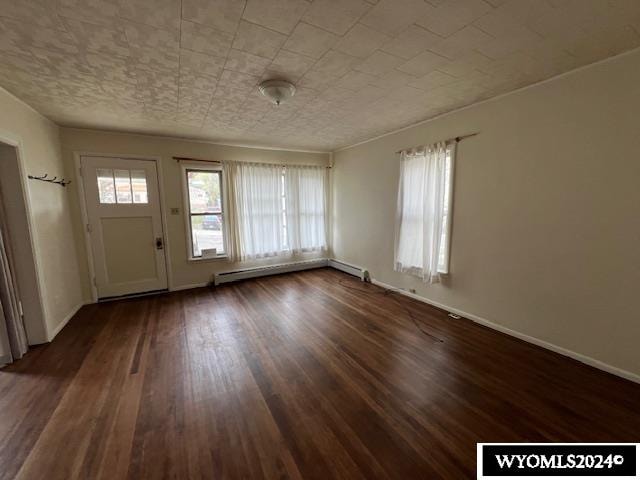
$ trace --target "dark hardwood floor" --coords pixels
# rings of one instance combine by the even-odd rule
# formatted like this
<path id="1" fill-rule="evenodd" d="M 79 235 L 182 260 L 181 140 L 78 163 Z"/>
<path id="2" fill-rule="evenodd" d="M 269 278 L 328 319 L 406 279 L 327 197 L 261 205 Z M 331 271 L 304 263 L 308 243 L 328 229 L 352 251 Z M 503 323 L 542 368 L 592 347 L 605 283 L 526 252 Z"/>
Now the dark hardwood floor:
<path id="1" fill-rule="evenodd" d="M 444 312 L 360 281 L 334 270 L 324 269 L 241 282 L 213 289 L 201 289 L 84 307 L 51 344 L 35 348 L 22 360 L 0 371 L 0 477 L 31 479 L 267 478 L 459 479 L 475 477 L 476 442 L 549 441 L 640 441 L 640 386 L 469 322 L 448 318 Z"/>

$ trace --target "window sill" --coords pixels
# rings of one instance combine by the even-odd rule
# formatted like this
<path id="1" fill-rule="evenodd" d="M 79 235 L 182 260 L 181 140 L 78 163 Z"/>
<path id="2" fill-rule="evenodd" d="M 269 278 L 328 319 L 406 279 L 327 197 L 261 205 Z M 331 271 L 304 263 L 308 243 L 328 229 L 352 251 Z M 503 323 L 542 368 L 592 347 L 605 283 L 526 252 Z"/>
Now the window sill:
<path id="1" fill-rule="evenodd" d="M 222 260 L 226 260 L 228 259 L 228 255 L 224 254 L 225 255 L 220 255 L 213 257 L 206 258 L 200 257 L 190 257 L 188 258 L 188 262 L 196 262 L 194 263 L 213 261 Z"/>

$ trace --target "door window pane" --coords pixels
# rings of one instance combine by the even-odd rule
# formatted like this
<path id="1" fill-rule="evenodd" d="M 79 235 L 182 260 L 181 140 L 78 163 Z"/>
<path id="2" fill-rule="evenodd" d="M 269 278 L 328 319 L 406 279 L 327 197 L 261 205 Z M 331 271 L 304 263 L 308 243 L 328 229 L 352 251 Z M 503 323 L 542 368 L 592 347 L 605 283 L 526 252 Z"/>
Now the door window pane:
<path id="1" fill-rule="evenodd" d="M 187 171 L 187 180 L 189 192 L 190 213 L 221 213 L 220 173 L 216 171 Z"/>
<path id="2" fill-rule="evenodd" d="M 147 183 L 146 178 L 146 172 L 143 170 L 130 170 L 131 181 L 131 185 L 133 194 L 133 203 L 142 204 L 148 203 Z"/>
<path id="3" fill-rule="evenodd" d="M 102 204 L 111 204 L 116 203 L 115 192 L 113 172 L 111 169 L 97 169 L 97 180 L 99 195 L 99 202 Z"/>
<path id="4" fill-rule="evenodd" d="M 193 249 L 193 256 L 197 257 L 202 255 L 202 250 L 216 248 L 218 254 L 224 254 L 224 247 L 222 227 L 222 214 L 214 215 L 191 215 L 191 226 Z"/>
<path id="5" fill-rule="evenodd" d="M 116 191 L 116 197 L 117 203 L 132 203 L 132 199 L 131 182 L 129 170 L 114 170 L 115 183 Z"/>

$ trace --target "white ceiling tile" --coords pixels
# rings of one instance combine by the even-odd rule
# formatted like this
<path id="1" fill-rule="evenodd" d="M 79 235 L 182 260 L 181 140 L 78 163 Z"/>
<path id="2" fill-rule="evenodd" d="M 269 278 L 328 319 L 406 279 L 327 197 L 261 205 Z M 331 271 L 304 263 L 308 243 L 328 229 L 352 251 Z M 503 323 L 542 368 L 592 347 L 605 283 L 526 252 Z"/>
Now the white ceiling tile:
<path id="1" fill-rule="evenodd" d="M 391 39 L 385 34 L 368 27 L 358 22 L 338 43 L 334 49 L 355 57 L 365 58 Z"/>
<path id="2" fill-rule="evenodd" d="M 553 39 L 544 39 L 522 50 L 530 56 L 537 59 L 552 58 L 556 56 L 561 56 L 569 54 L 565 49 L 566 45 Z"/>
<path id="3" fill-rule="evenodd" d="M 284 45 L 284 49 L 311 57 L 318 58 L 322 57 L 325 53 L 335 45 L 339 38 L 338 36 L 325 30 L 300 21 Z"/>
<path id="4" fill-rule="evenodd" d="M 180 0 L 120 0 L 119 16 L 129 20 L 164 29 L 179 29 L 180 25 Z"/>
<path id="5" fill-rule="evenodd" d="M 415 75 L 413 75 L 394 69 L 373 81 L 372 84 L 381 88 L 386 89 L 390 89 L 409 84 L 419 78 Z"/>
<path id="6" fill-rule="evenodd" d="M 96 75 L 106 80 L 111 80 L 123 84 L 123 83 L 136 84 L 135 72 L 136 68 L 136 63 L 134 59 L 130 57 L 126 58 L 118 57 L 102 53 L 87 53 L 85 56 L 87 63 L 94 71 Z"/>
<path id="7" fill-rule="evenodd" d="M 0 0 L 0 16 L 27 23 L 53 29 L 64 30 L 64 28 L 55 10 L 50 9 L 48 0 L 17 1 L 15 0 Z"/>
<path id="8" fill-rule="evenodd" d="M 422 76 L 449 62 L 449 59 L 440 55 L 434 53 L 430 51 L 426 51 L 397 67 L 397 70 L 416 76 Z"/>
<path id="9" fill-rule="evenodd" d="M 483 0 L 448 0 L 436 8 L 431 10 L 417 21 L 418 24 L 439 35 L 446 37 L 452 34 L 473 22 L 475 20 L 492 10 L 492 6 Z"/>
<path id="10" fill-rule="evenodd" d="M 191 70 L 186 70 L 181 68 L 180 70 L 178 83 L 179 91 L 183 97 L 189 96 L 203 98 L 207 97 L 212 97 L 217 85 L 217 78 L 206 75 L 199 74 Z"/>
<path id="11" fill-rule="evenodd" d="M 441 37 L 417 25 L 411 25 L 392 40 L 382 46 L 381 50 L 394 55 L 405 59 L 409 59 L 426 50 L 443 39 Z"/>
<path id="12" fill-rule="evenodd" d="M 61 16 L 96 24 L 111 25 L 118 25 L 118 19 L 119 5 L 118 0 L 57 0 L 57 13 Z"/>
<path id="13" fill-rule="evenodd" d="M 73 36 L 66 32 L 43 27 L 34 28 L 33 25 L 9 19 L 1 19 L 0 40 L 0 50 L 8 52 L 20 53 L 31 48 L 41 48 L 69 54 L 76 54 L 80 51 L 77 42 Z"/>
<path id="14" fill-rule="evenodd" d="M 365 109 L 369 103 L 378 99 L 386 95 L 387 91 L 384 89 L 371 84 L 368 84 L 358 89 L 354 95 L 353 100 L 356 104 L 365 105 Z"/>
<path id="15" fill-rule="evenodd" d="M 30 44 L 25 42 L 25 40 L 29 43 L 29 39 L 19 31 L 19 28 L 24 26 L 24 23 L 5 19 L 0 18 L 0 50 L 4 55 L 11 54 L 18 56 L 30 56 Z M 72 36 L 71 39 L 73 41 Z"/>
<path id="16" fill-rule="evenodd" d="M 221 73 L 226 61 L 226 57 L 216 57 L 196 52 L 190 50 L 180 49 L 180 71 L 190 71 L 217 78 Z"/>
<path id="17" fill-rule="evenodd" d="M 243 51 L 232 49 L 229 54 L 224 68 L 230 70 L 258 76 L 262 75 L 266 69 L 271 63 L 269 59 L 251 54 Z"/>
<path id="18" fill-rule="evenodd" d="M 341 76 L 336 75 L 332 75 L 312 69 L 305 73 L 305 75 L 297 82 L 297 86 L 308 88 L 320 92 L 325 90 L 333 85 Z"/>
<path id="19" fill-rule="evenodd" d="M 69 80 L 79 80 L 85 78 L 91 81 L 100 78 L 94 74 L 102 75 L 102 72 L 97 72 L 89 63 L 85 55 L 69 55 L 63 52 L 57 52 L 47 49 L 31 48 L 32 60 L 32 68 L 34 68 L 33 63 L 34 58 L 37 64 L 44 67 L 47 73 L 44 75 L 55 75 L 57 78 Z"/>
<path id="20" fill-rule="evenodd" d="M 303 18 L 305 22 L 322 28 L 339 35 L 345 34 L 371 6 L 363 0 L 315 0 Z"/>
<path id="21" fill-rule="evenodd" d="M 67 29 L 75 39 L 82 49 L 93 52 L 98 52 L 110 55 L 127 57 L 131 55 L 128 42 L 123 28 L 119 27 L 95 25 L 72 19 L 65 19 Z"/>
<path id="22" fill-rule="evenodd" d="M 179 46 L 179 40 L 177 31 L 160 29 L 151 26 L 129 21 L 123 21 L 124 32 L 130 46 L 138 48 L 148 48 L 161 49 L 177 53 Z"/>
<path id="23" fill-rule="evenodd" d="M 37 62 L 32 53 L 23 53 L 19 55 L 4 53 L 0 56 L 0 71 L 4 74 L 6 79 L 13 78 L 15 74 L 22 78 L 24 74 L 28 80 L 30 75 L 34 72 L 38 74 L 39 77 L 46 76 L 50 76 L 54 74 L 53 69 L 49 66 L 42 65 L 41 63 Z"/>
<path id="24" fill-rule="evenodd" d="M 404 59 L 395 56 L 382 51 L 376 51 L 365 60 L 354 67 L 355 70 L 373 75 L 379 76 L 384 74 L 395 68 L 404 62 Z"/>
<path id="25" fill-rule="evenodd" d="M 454 82 L 458 80 L 457 78 L 451 75 L 442 72 L 437 70 L 435 70 L 421 77 L 410 82 L 409 85 L 413 87 L 428 91 L 440 86 L 446 85 Z"/>
<path id="26" fill-rule="evenodd" d="M 341 103 L 346 102 L 353 97 L 354 93 L 352 90 L 340 87 L 336 87 L 320 93 L 316 99 L 317 101 L 330 103 Z"/>
<path id="27" fill-rule="evenodd" d="M 541 40 L 540 36 L 512 17 L 504 13 L 500 8 L 483 16 L 475 21 L 473 25 L 497 39 L 511 38 L 515 36 L 524 36 L 529 35 Z"/>
<path id="28" fill-rule="evenodd" d="M 252 90 L 259 84 L 259 78 L 260 77 L 228 70 L 224 70 L 219 80 L 219 87 L 226 87 L 237 88 L 247 90 Z"/>
<path id="29" fill-rule="evenodd" d="M 320 59 L 313 67 L 314 71 L 336 76 L 342 76 L 355 64 L 359 61 L 359 59 L 350 55 L 335 50 L 331 50 Z"/>
<path id="30" fill-rule="evenodd" d="M 412 24 L 418 19 L 427 16 L 434 8 L 422 0 L 382 0 L 374 7 L 361 19 L 361 23 L 381 32 L 394 36 Z"/>
<path id="31" fill-rule="evenodd" d="M 233 35 L 223 31 L 214 29 L 203 25 L 187 21 L 182 21 L 180 46 L 185 49 L 191 50 L 213 56 L 227 56 L 233 40 Z"/>
<path id="32" fill-rule="evenodd" d="M 294 81 L 301 77 L 313 64 L 315 60 L 306 56 L 284 50 L 280 50 L 278 54 L 267 68 L 267 72 L 265 75 L 269 77 L 275 77 L 279 76 L 290 81 Z"/>
<path id="33" fill-rule="evenodd" d="M 144 68 L 158 70 L 177 68 L 179 64 L 179 49 L 168 49 L 149 47 L 130 47 L 131 55 L 136 61 L 139 68 Z"/>
<path id="34" fill-rule="evenodd" d="M 491 41 L 495 38 L 474 26 L 467 26 L 441 41 L 432 47 L 432 51 L 446 57 L 453 59 L 477 49 L 481 45 Z"/>
<path id="35" fill-rule="evenodd" d="M 116 98 L 118 102 L 122 102 L 130 107 L 135 108 L 136 103 L 142 105 L 143 101 L 142 97 L 139 93 L 136 84 L 129 83 L 109 82 L 104 82 L 100 85 L 110 99 Z"/>
<path id="36" fill-rule="evenodd" d="M 371 82 L 376 80 L 376 77 L 362 72 L 350 71 L 334 84 L 340 87 L 356 91 L 365 87 L 371 83 Z"/>
<path id="37" fill-rule="evenodd" d="M 215 29 L 234 34 L 245 7 L 245 0 L 182 0 L 182 19 L 206 25 Z"/>
<path id="38" fill-rule="evenodd" d="M 233 42 L 233 48 L 245 51 L 249 53 L 267 58 L 273 59 L 276 55 L 288 37 L 285 35 L 255 24 L 243 20 L 240 23 Z"/>
<path id="39" fill-rule="evenodd" d="M 305 0 L 248 0 L 242 17 L 246 20 L 285 34 L 290 34 L 311 5 Z"/>
<path id="40" fill-rule="evenodd" d="M 216 140 L 251 142 L 321 149 L 335 148 L 536 82 L 603 58 L 640 46 L 640 2 L 633 0 L 427 0 L 366 0 L 250 0 L 240 21 L 242 0 L 55 0 L 53 6 L 44 0 L 0 0 L 0 84 L 57 122 L 81 126 L 127 129 L 158 134 L 181 134 Z M 277 77 L 295 81 L 298 91 L 291 101 L 275 110 L 256 90 L 260 80 Z M 344 35 L 333 48 L 334 35 Z"/>
<path id="41" fill-rule="evenodd" d="M 625 51 L 634 48 L 640 44 L 640 37 L 636 31 L 630 26 L 626 26 L 619 28 L 612 28 L 594 32 L 570 43 L 566 47 L 568 53 L 579 59 L 592 62 L 616 54 L 613 52 Z"/>
<path id="42" fill-rule="evenodd" d="M 557 10 L 551 13 L 531 19 L 527 21 L 526 26 L 546 39 L 551 39 L 565 43 L 580 39 L 586 32 L 563 16 L 561 10 Z"/>
<path id="43" fill-rule="evenodd" d="M 468 75 L 475 70 L 481 70 L 492 62 L 493 60 L 481 54 L 473 52 L 460 57 L 457 59 L 446 63 L 439 66 L 437 69 L 443 72 L 456 77 L 462 78 Z"/>
<path id="44" fill-rule="evenodd" d="M 410 103 L 414 102 L 421 98 L 424 94 L 424 91 L 411 86 L 405 85 L 392 90 L 388 95 L 388 99 L 389 98 L 400 101 L 406 101 Z"/>
<path id="45" fill-rule="evenodd" d="M 551 2 L 536 0 L 507 0 L 495 10 L 496 13 L 509 17 L 518 22 L 524 24 L 529 20 L 554 13 L 557 10 L 549 3 Z"/>

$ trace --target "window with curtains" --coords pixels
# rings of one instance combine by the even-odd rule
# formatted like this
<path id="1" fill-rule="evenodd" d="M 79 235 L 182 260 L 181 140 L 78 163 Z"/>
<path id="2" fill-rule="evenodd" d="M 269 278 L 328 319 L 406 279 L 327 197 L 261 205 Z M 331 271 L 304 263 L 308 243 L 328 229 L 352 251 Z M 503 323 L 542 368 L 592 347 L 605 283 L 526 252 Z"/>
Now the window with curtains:
<path id="1" fill-rule="evenodd" d="M 222 188 L 222 171 L 218 169 L 209 169 L 198 167 L 185 167 L 183 170 L 185 190 L 185 207 L 190 248 L 189 257 L 193 259 L 201 258 L 203 250 L 210 250 L 215 249 L 215 256 L 225 256 L 223 203 Z"/>
<path id="2" fill-rule="evenodd" d="M 228 254 L 231 260 L 240 260 L 321 250 L 326 248 L 325 210 L 326 194 L 326 167 L 306 166 L 288 166 L 241 162 L 224 162 L 224 189 L 227 194 L 226 200 L 228 221 L 226 227 Z"/>
<path id="3" fill-rule="evenodd" d="M 402 152 L 398 196 L 395 255 L 395 270 L 421 277 L 426 282 L 432 283 L 440 281 L 440 275 L 449 272 L 451 225 L 451 213 L 455 151 L 455 143 L 442 142 L 418 149 Z"/>

